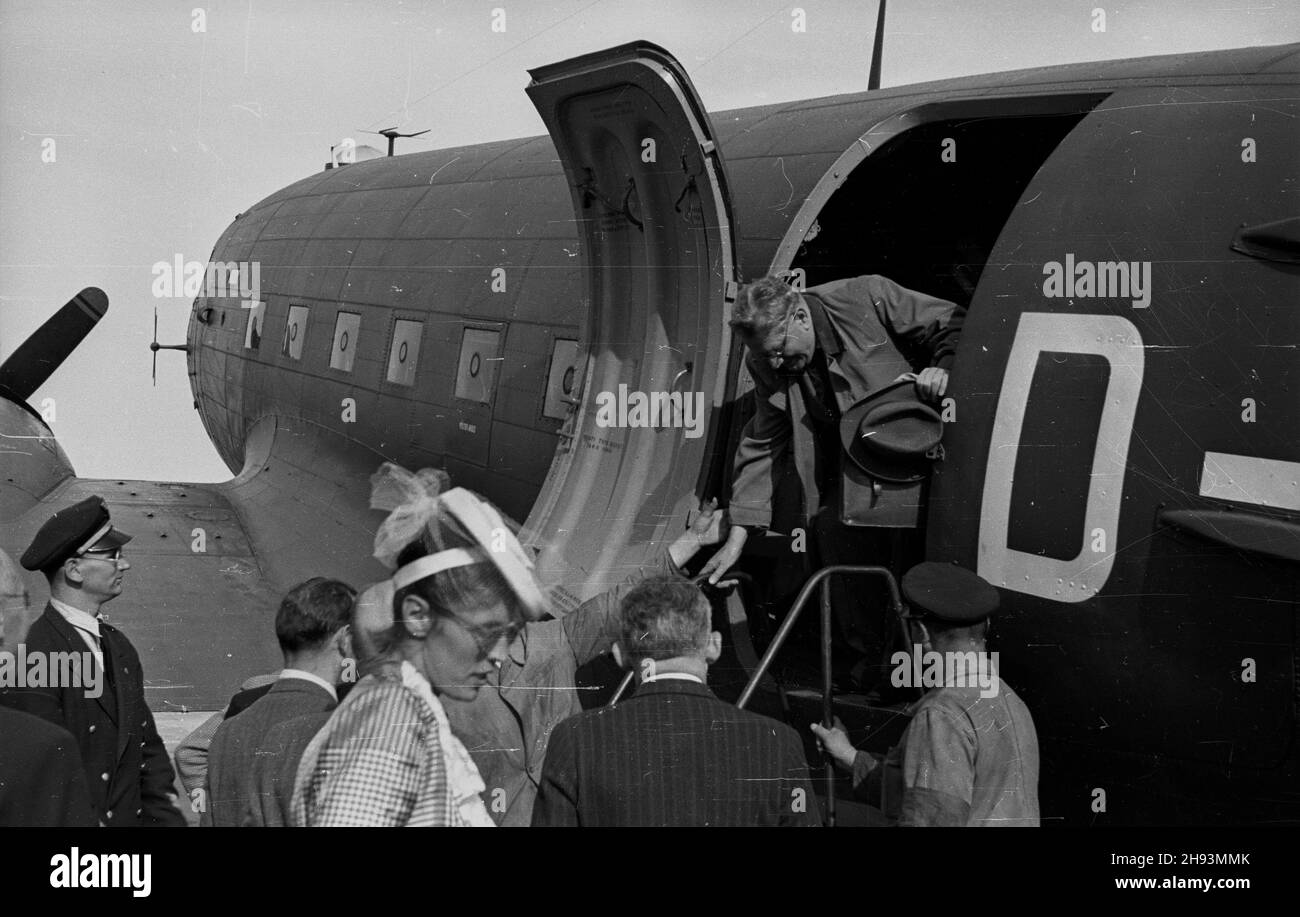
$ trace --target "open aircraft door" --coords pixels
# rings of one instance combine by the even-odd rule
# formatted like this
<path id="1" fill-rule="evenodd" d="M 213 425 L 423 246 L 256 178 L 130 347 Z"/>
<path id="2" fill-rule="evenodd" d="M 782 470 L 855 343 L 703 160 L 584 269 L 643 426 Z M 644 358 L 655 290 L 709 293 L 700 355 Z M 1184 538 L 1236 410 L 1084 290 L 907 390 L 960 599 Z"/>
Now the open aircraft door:
<path id="1" fill-rule="evenodd" d="M 528 92 L 554 140 L 571 191 L 583 262 L 585 313 L 576 365 L 580 373 L 552 468 L 528 522 L 528 535 L 544 548 L 539 565 L 561 611 L 625 578 L 632 566 L 656 553 L 681 531 L 718 442 L 725 443 L 717 416 L 726 396 L 730 304 L 737 284 L 730 206 L 723 166 L 708 117 L 683 69 L 669 53 L 650 43 L 636 42 L 533 70 Z"/>

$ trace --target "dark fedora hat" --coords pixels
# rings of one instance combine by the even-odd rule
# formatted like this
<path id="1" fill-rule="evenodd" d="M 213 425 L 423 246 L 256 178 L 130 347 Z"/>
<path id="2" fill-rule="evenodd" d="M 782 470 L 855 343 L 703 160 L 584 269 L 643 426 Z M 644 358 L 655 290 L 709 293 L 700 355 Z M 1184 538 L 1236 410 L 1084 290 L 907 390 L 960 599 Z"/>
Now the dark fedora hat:
<path id="1" fill-rule="evenodd" d="M 893 383 L 869 395 L 852 406 L 842 416 L 840 430 L 843 447 L 853 463 L 873 477 L 889 482 L 909 483 L 923 479 L 928 474 L 930 459 L 925 455 L 941 441 L 943 429 L 941 417 L 933 408 L 918 399 L 913 379 L 904 379 Z"/>

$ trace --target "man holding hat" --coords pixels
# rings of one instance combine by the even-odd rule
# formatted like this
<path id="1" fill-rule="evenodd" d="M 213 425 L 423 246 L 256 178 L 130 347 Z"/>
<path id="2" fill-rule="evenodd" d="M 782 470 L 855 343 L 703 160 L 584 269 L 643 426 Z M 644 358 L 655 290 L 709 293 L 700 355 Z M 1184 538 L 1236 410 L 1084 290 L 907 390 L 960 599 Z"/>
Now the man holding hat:
<path id="1" fill-rule="evenodd" d="M 746 364 L 753 380 L 756 410 L 737 447 L 729 511 L 732 527 L 727 541 L 703 568 L 714 583 L 739 559 L 750 532 L 772 527 L 774 500 L 796 517 L 777 522 L 812 529 L 813 568 L 839 563 L 889 563 L 888 529 L 915 526 L 915 486 L 929 474 L 927 452 L 937 444 L 941 429 L 940 417 L 931 406 L 944 396 L 965 313 L 959 305 L 904 288 L 884 277 L 871 274 L 818 285 L 800 293 L 773 276 L 741 288 L 729 324 L 747 348 Z M 865 652 L 883 648 L 879 625 L 852 620 L 842 583 L 835 583 L 835 606 L 850 644 Z M 843 445 L 851 445 L 852 464 L 840 461 Z M 851 443 L 842 443 L 841 430 L 851 428 Z M 843 523 L 885 527 L 852 529 Z"/>
<path id="2" fill-rule="evenodd" d="M 122 548 L 132 537 L 113 528 L 108 510 L 99 496 L 93 496 L 58 512 L 43 525 L 19 561 L 25 569 L 44 572 L 50 586 L 50 599 L 43 614 L 33 624 L 26 637 L 26 654 L 91 653 L 102 676 L 97 692 L 84 685 L 55 685 L 9 689 L 2 698 L 6 705 L 32 713 L 68 730 L 77 742 L 90 791 L 93 816 L 105 826 L 183 826 L 186 822 L 174 804 L 174 775 L 146 699 L 139 655 L 126 637 L 100 617 L 101 606 L 122 593 L 123 576 L 130 566 L 122 557 Z"/>
<path id="3" fill-rule="evenodd" d="M 830 730 L 814 724 L 812 730 L 829 755 L 841 766 L 852 771 L 855 791 L 892 816 L 896 807 L 901 826 L 1039 826 L 1037 789 L 1039 760 L 1036 730 L 1027 707 L 997 673 L 997 654 L 986 653 L 987 621 L 1001 601 L 997 589 L 977 575 L 956 565 L 928 562 L 913 567 L 903 578 L 902 590 L 909 608 L 906 618 L 914 649 L 912 656 L 897 654 L 900 680 L 914 684 L 922 678 L 920 660 L 926 659 L 925 686 L 933 685 L 913 708 L 912 719 L 899 744 L 889 752 L 883 763 L 868 753 L 855 750 L 838 720 Z M 889 798 L 901 791 L 901 807 Z"/>

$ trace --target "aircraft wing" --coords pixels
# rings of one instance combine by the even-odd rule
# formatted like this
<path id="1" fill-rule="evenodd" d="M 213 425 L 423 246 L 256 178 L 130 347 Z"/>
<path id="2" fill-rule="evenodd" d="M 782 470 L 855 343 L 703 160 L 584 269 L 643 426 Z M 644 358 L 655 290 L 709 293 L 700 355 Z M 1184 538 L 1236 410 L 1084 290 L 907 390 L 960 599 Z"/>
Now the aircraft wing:
<path id="1" fill-rule="evenodd" d="M 292 586 L 315 575 L 339 578 L 359 588 L 388 574 L 371 556 L 375 526 L 383 515 L 368 509 L 368 477 L 383 459 L 364 447 L 345 448 L 334 439 L 326 449 L 318 427 L 266 417 L 249 434 L 244 472 L 227 483 L 203 484 L 79 478 L 68 473 L 40 497 L 6 501 L 18 513 L 0 522 L 0 547 L 17 560 L 41 525 L 56 511 L 96 493 L 105 499 L 116 526 L 134 537 L 125 552 L 130 564 L 123 594 L 104 607 L 105 618 L 125 632 L 140 653 L 145 670 L 147 699 L 154 711 L 219 710 L 246 678 L 281 667 L 273 617 L 281 597 Z M 14 645 L 42 610 L 49 591 L 42 575 L 23 571 L 31 607 L 3 622 L 7 645 Z"/>

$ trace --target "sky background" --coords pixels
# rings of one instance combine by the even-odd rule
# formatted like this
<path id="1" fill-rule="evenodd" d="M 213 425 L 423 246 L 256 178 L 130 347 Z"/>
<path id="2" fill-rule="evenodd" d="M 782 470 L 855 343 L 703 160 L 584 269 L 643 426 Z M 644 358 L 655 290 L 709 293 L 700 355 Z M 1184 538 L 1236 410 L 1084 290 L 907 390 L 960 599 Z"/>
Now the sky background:
<path id="1" fill-rule="evenodd" d="M 149 345 L 156 306 L 161 343 L 184 343 L 191 300 L 153 298 L 151 265 L 176 258 L 204 261 L 237 212 L 323 166 L 331 146 L 346 136 L 384 148 L 384 139 L 359 132 L 391 126 L 432 132 L 397 144 L 401 153 L 543 133 L 541 122 L 524 92 L 529 68 L 636 39 L 656 41 L 682 61 L 709 111 L 865 90 L 876 11 L 875 0 L 564 0 L 458 0 L 454 2 L 231 0 L 76 2 L 0 2 L 0 361 L 83 286 L 100 286 L 110 297 L 110 313 L 31 400 L 56 399 L 54 430 L 80 476 L 216 482 L 232 476 L 209 443 L 193 404 L 182 353 L 160 352 L 157 387 L 151 386 Z M 1085 0 L 894 0 L 887 15 L 883 86 L 1052 64 L 1300 41 L 1300 5 L 1291 0 L 1157 0 L 1111 5 Z M 43 139 L 54 138 L 56 162 L 41 162 Z M 1093 10 L 1106 9 L 1106 32 L 1092 32 Z M 796 6 L 806 14 L 806 33 L 791 29 Z M 206 32 L 193 32 L 194 8 L 206 12 Z M 505 32 L 491 31 L 496 8 L 505 10 Z"/>

